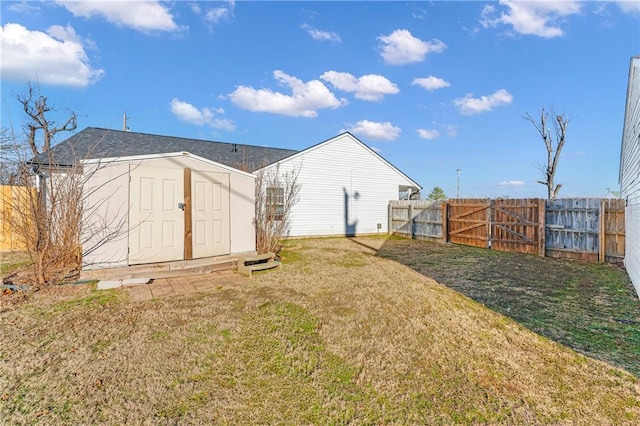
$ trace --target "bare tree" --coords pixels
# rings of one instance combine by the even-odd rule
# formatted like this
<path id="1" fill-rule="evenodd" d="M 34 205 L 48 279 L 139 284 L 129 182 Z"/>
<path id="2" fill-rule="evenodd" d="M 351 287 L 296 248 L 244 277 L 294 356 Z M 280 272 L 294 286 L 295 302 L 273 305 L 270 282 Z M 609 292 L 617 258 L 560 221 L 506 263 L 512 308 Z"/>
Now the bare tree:
<path id="1" fill-rule="evenodd" d="M 543 180 L 538 181 L 538 183 L 545 185 L 548 191 L 548 199 L 555 199 L 562 185 L 554 183 L 555 176 L 561 151 L 566 141 L 566 132 L 570 119 L 564 114 L 556 114 L 553 110 L 551 111 L 552 119 L 552 125 L 554 132 L 554 138 L 548 124 L 549 114 L 543 106 L 540 115 L 539 120 L 534 119 L 528 112 L 523 118 L 531 122 L 542 138 L 547 151 L 547 165 L 540 167 L 543 175 Z"/>
<path id="2" fill-rule="evenodd" d="M 47 98 L 41 94 L 39 87 L 35 88 L 29 82 L 27 94 L 16 96 L 17 100 L 21 103 L 24 111 L 28 117 L 28 121 L 25 126 L 25 132 L 27 136 L 27 141 L 31 150 L 32 155 L 35 156 L 43 152 L 49 152 L 53 140 L 57 133 L 62 132 L 70 132 L 75 130 L 77 126 L 77 116 L 73 111 L 62 126 L 56 128 L 55 121 L 50 120 L 49 113 L 57 111 L 57 109 L 48 104 Z M 40 133 L 42 138 L 40 142 Z"/>
<path id="3" fill-rule="evenodd" d="M 13 131 L 2 130 L 1 154 L 3 178 L 11 187 L 11 191 L 2 193 L 3 220 L 15 238 L 20 241 L 29 255 L 31 264 L 26 272 L 35 289 L 76 276 L 80 269 L 83 249 L 87 252 L 95 249 L 90 243 L 100 244 L 122 233 L 125 225 L 121 219 L 97 218 L 96 204 L 85 206 L 85 200 L 101 187 L 91 188 L 84 193 L 89 179 L 101 168 L 107 165 L 99 164 L 88 167 L 83 166 L 82 158 L 69 159 L 64 166 L 58 165 L 51 150 L 55 135 L 61 132 L 69 132 L 75 129 L 77 124 L 76 115 L 72 113 L 63 126 L 56 126 L 51 116 L 56 110 L 47 104 L 47 99 L 29 85 L 28 95 L 16 97 L 23 107 L 28 119 L 24 127 L 24 138 L 17 137 Z M 86 222 L 94 224 L 89 231 L 82 232 L 83 216 Z"/>
<path id="4" fill-rule="evenodd" d="M 256 206 L 254 223 L 256 231 L 256 249 L 258 253 L 277 252 L 281 246 L 282 239 L 287 236 L 290 229 L 291 210 L 299 199 L 300 184 L 298 182 L 298 171 L 281 172 L 278 165 L 273 169 L 260 171 L 256 175 Z"/>

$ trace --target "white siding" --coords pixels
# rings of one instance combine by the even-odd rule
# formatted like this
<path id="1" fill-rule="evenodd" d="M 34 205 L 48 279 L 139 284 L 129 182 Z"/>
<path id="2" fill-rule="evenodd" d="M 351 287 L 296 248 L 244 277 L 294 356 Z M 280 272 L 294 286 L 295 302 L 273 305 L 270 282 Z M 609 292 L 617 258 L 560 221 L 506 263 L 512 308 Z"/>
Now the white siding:
<path id="1" fill-rule="evenodd" d="M 389 200 L 398 198 L 400 186 L 418 188 L 416 184 L 363 144 L 350 134 L 345 133 L 281 161 L 279 165 L 281 173 L 296 170 L 298 174 L 297 182 L 301 185 L 299 202 L 292 209 L 290 236 L 348 235 L 357 234 L 386 233 L 388 204 Z M 276 164 L 265 167 L 265 170 L 275 170 Z"/>
<path id="2" fill-rule="evenodd" d="M 243 174 L 230 173 L 230 225 L 231 245 L 230 250 L 232 254 L 248 252 L 255 252 L 256 248 L 256 240 L 254 223 L 255 211 L 255 178 L 247 176 Z"/>
<path id="3" fill-rule="evenodd" d="M 626 234 L 625 247 L 625 266 L 639 296 L 640 296 L 640 57 L 631 58 L 622 143 L 620 170 L 621 196 L 626 200 L 625 221 L 625 230 Z"/>
<path id="4" fill-rule="evenodd" d="M 83 255 L 83 269 L 91 269 L 128 266 L 128 220 L 129 198 L 129 163 L 120 162 L 85 166 L 84 171 L 82 232 L 81 232 Z"/>

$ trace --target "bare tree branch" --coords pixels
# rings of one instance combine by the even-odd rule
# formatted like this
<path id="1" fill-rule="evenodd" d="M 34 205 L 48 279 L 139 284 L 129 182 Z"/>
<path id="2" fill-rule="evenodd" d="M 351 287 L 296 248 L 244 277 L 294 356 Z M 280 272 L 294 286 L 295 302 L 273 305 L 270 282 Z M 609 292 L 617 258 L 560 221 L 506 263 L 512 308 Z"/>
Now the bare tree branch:
<path id="1" fill-rule="evenodd" d="M 299 171 L 281 172 L 278 165 L 273 169 L 258 172 L 256 182 L 256 207 L 254 223 L 256 230 L 256 249 L 258 253 L 275 252 L 279 250 L 282 238 L 288 236 L 292 209 L 299 199 L 300 185 L 297 180 Z"/>
<path id="2" fill-rule="evenodd" d="M 56 110 L 47 103 L 47 98 L 40 93 L 39 88 L 35 89 L 31 83 L 29 83 L 27 94 L 16 96 L 17 100 L 21 103 L 24 111 L 29 119 L 26 125 L 27 140 L 33 156 L 35 156 L 43 152 L 49 152 L 52 143 L 56 134 L 60 132 L 69 132 L 75 130 L 77 126 L 77 116 L 73 111 L 63 125 L 59 127 L 55 127 L 55 121 L 50 120 L 47 114 Z M 38 142 L 38 133 L 42 132 L 42 143 Z"/>
<path id="3" fill-rule="evenodd" d="M 544 107 L 541 110 L 539 120 L 534 119 L 529 113 L 525 114 L 523 118 L 531 122 L 540 135 L 545 145 L 547 153 L 547 165 L 540 167 L 544 179 L 536 182 L 547 186 L 548 198 L 552 200 L 556 198 L 562 185 L 560 184 L 555 185 L 554 181 L 561 152 L 566 140 L 566 133 L 568 124 L 570 120 L 566 115 L 562 114 L 556 115 L 552 109 L 551 113 L 554 118 L 552 126 L 554 130 L 555 140 L 552 136 L 551 131 L 547 123 L 549 116 Z"/>

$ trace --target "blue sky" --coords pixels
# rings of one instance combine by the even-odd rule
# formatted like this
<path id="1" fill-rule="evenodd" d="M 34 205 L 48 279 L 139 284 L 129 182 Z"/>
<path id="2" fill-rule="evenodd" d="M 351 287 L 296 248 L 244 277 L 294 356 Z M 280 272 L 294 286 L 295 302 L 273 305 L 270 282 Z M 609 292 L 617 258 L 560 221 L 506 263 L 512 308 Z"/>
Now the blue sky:
<path id="1" fill-rule="evenodd" d="M 555 182 L 563 184 L 560 197 L 604 196 L 608 188 L 618 189 L 618 169 L 630 57 L 640 54 L 640 1 L 604 2 L 554 1 L 346 2 L 58 1 L 1 2 L 1 66 L 2 127 L 20 127 L 25 119 L 14 96 L 25 93 L 28 81 L 39 83 L 41 92 L 64 114 L 67 109 L 79 114 L 79 130 L 89 126 L 121 129 L 125 110 L 131 131 L 301 150 L 348 130 L 424 187 L 423 197 L 435 186 L 441 186 L 450 197 L 456 196 L 456 169 L 460 169 L 460 197 L 546 197 L 546 188 L 536 182 L 547 153 L 535 128 L 521 116 L 538 114 L 543 106 L 572 118 Z"/>

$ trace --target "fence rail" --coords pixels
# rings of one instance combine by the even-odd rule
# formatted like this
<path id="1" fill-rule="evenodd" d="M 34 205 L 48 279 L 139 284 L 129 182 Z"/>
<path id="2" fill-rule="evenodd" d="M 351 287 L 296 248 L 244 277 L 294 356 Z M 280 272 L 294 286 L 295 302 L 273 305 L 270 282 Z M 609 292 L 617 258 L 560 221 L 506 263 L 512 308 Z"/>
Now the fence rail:
<path id="1" fill-rule="evenodd" d="M 591 198 L 573 198 L 552 200 L 534 199 L 452 199 L 438 204 L 424 200 L 392 200 L 389 204 L 389 219 L 388 228 L 391 233 L 411 238 L 438 240 L 505 251 L 536 253 L 542 256 L 569 258 L 614 263 L 621 263 L 624 257 L 625 235 L 624 200 Z"/>

